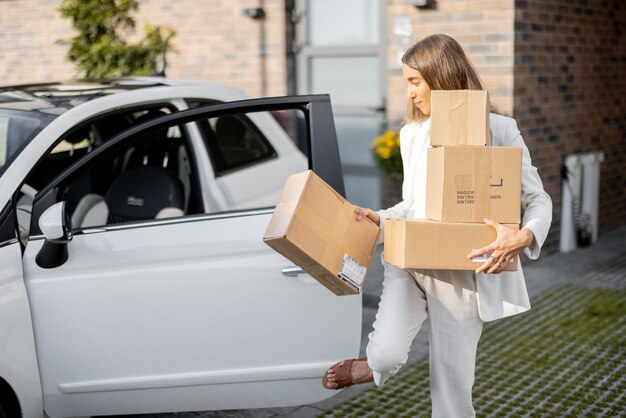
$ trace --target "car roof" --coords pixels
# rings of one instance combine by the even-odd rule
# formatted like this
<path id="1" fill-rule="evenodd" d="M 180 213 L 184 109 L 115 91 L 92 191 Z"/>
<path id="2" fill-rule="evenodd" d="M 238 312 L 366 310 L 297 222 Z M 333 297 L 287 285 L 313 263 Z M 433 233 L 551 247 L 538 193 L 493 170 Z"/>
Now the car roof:
<path id="1" fill-rule="evenodd" d="M 203 80 L 175 80 L 162 77 L 124 77 L 107 80 L 95 81 L 68 80 L 55 82 L 37 83 L 10 85 L 0 85 L 0 108 L 23 110 L 38 110 L 54 108 L 69 109 L 98 98 L 136 90 L 164 86 L 202 86 L 205 90 L 213 88 L 222 95 L 225 90 L 231 91 L 233 98 L 239 98 L 243 95 L 240 90 L 220 84 L 208 82 Z"/>

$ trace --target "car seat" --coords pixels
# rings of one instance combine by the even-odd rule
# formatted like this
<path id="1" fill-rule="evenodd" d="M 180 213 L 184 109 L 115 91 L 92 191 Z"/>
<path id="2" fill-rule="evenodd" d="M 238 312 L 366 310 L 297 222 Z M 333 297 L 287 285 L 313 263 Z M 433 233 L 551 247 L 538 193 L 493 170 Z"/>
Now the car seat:
<path id="1" fill-rule="evenodd" d="M 94 194 L 88 194 L 82 198 L 72 216 L 73 225 L 78 228 L 150 219 L 184 216 L 184 207 L 183 186 L 177 178 L 163 168 L 150 166 L 140 166 L 128 170 L 118 177 L 112 184 L 104 197 Z"/>
<path id="2" fill-rule="evenodd" d="M 178 169 L 178 151 L 181 143 L 174 138 L 169 138 L 167 134 L 167 128 L 158 129 L 150 131 L 144 134 L 136 141 L 126 154 L 123 166 L 123 172 L 131 167 L 146 166 L 144 165 L 159 166 L 165 168 L 173 173 L 177 173 Z M 134 125 L 139 124 L 157 117 L 167 115 L 167 113 L 161 110 L 150 110 L 136 119 Z"/>
<path id="3" fill-rule="evenodd" d="M 122 171 L 123 172 L 133 167 L 146 166 L 146 165 L 165 168 L 169 172 L 182 181 L 184 193 L 185 211 L 187 210 L 191 194 L 191 171 L 187 152 L 184 145 L 184 139 L 181 137 L 172 137 L 168 136 L 168 128 L 155 129 L 144 134 L 134 142 L 123 158 Z M 169 114 L 161 110 L 156 110 L 152 109 L 147 112 L 136 119 L 134 124 L 138 124 L 154 118 Z"/>

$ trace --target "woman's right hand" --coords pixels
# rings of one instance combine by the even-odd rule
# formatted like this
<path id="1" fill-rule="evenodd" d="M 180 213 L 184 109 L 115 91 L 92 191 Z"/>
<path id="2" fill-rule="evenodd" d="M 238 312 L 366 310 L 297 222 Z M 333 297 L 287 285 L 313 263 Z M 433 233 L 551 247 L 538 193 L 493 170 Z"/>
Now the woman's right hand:
<path id="1" fill-rule="evenodd" d="M 380 226 L 380 217 L 378 213 L 368 208 L 363 208 L 356 206 L 355 206 L 358 211 L 357 216 L 357 220 L 359 221 L 363 219 L 363 217 L 366 217 L 373 221 L 376 225 Z"/>

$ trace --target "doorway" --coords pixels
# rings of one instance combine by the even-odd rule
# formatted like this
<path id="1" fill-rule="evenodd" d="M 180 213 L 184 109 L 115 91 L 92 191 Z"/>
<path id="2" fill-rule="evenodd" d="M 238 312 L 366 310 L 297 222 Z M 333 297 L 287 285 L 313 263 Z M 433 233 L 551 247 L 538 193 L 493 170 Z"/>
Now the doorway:
<path id="1" fill-rule="evenodd" d="M 375 209 L 380 208 L 381 196 L 380 173 L 376 167 L 370 147 L 373 140 L 382 133 L 386 125 L 385 43 L 384 30 L 385 3 L 381 0 L 295 0 L 295 15 L 296 90 L 298 94 L 330 93 L 344 177 L 347 199 L 354 204 Z"/>

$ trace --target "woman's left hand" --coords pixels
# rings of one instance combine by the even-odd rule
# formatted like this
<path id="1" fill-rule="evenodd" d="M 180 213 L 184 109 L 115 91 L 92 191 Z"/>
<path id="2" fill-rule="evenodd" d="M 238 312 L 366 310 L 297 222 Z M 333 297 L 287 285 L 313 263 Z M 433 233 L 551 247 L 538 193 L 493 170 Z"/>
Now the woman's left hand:
<path id="1" fill-rule="evenodd" d="M 503 272 L 509 261 L 517 257 L 520 251 L 531 245 L 534 239 L 534 235 L 531 230 L 527 229 L 518 230 L 485 218 L 484 222 L 496 230 L 497 236 L 495 241 L 488 245 L 479 249 L 474 249 L 467 257 L 471 259 L 484 254 L 490 254 L 490 258 L 474 272 L 478 273 L 497 274 Z"/>

